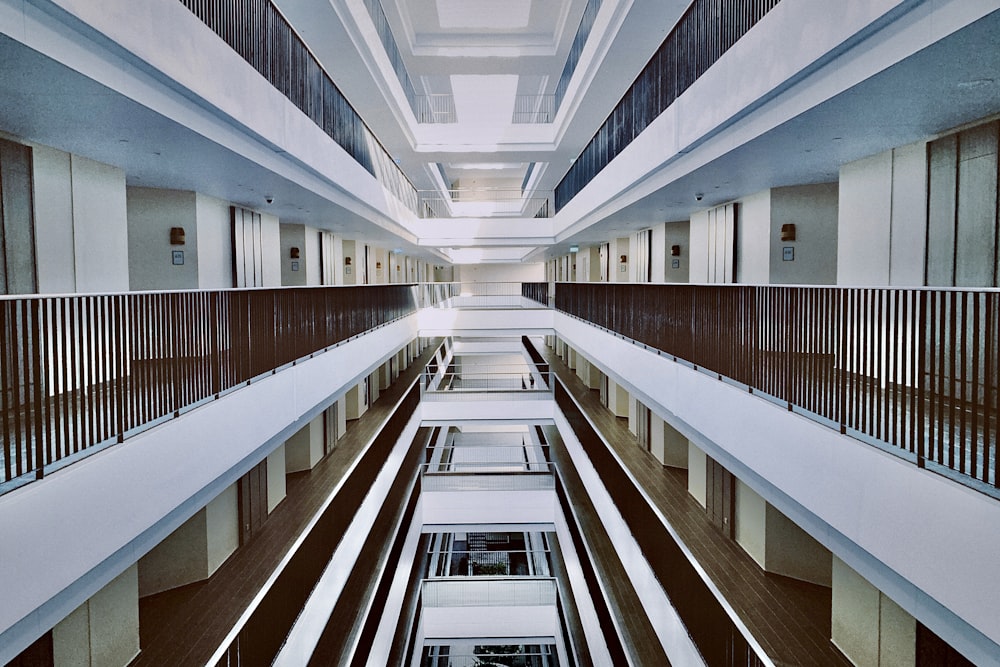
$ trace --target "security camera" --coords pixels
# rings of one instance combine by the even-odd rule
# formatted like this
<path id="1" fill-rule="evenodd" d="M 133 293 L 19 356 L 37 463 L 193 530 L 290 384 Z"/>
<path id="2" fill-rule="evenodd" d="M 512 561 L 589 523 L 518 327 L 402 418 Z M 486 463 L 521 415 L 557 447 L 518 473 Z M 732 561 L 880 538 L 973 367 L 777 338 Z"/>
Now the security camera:
<path id="1" fill-rule="evenodd" d="M 704 195 L 701 193 L 696 193 L 695 196 L 696 201 L 700 201 L 702 200 Z"/>
<path id="2" fill-rule="evenodd" d="M 274 200 L 274 197 L 272 196 L 267 196 L 265 200 L 267 204 L 272 204 Z"/>

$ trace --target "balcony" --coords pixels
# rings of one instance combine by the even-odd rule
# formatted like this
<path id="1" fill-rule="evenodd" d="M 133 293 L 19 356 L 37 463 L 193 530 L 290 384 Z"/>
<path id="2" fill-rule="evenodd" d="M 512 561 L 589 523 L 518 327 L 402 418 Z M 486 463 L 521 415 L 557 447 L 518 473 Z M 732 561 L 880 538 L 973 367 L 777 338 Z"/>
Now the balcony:
<path id="1" fill-rule="evenodd" d="M 552 192 L 536 191 L 527 192 L 518 188 L 483 188 L 481 189 L 452 189 L 443 192 L 435 190 L 422 190 L 418 191 L 420 217 L 439 219 L 462 218 L 549 218 L 552 214 L 551 204 Z"/>

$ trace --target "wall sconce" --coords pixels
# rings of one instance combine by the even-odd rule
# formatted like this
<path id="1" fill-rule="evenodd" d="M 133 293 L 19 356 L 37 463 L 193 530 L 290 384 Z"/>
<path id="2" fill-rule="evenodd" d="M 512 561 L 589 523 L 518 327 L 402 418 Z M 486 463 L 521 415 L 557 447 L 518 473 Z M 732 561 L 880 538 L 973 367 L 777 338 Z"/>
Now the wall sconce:
<path id="1" fill-rule="evenodd" d="M 350 257 L 345 257 L 344 264 L 345 262 L 345 266 L 351 266 L 352 262 L 352 258 Z"/>
<path id="2" fill-rule="evenodd" d="M 672 245 L 670 254 L 674 257 L 679 257 L 681 253 L 681 249 L 680 245 Z"/>
<path id="3" fill-rule="evenodd" d="M 297 247 L 291 247 L 290 250 L 290 255 L 291 259 L 299 259 L 300 257 L 300 249 Z"/>
<path id="4" fill-rule="evenodd" d="M 789 224 L 782 224 L 780 234 L 781 241 L 796 241 L 796 231 L 795 224 L 787 223 Z"/>
<path id="5" fill-rule="evenodd" d="M 185 232 L 184 228 L 180 227 L 170 227 L 170 245 L 185 245 Z"/>
<path id="6" fill-rule="evenodd" d="M 380 262 L 376 262 L 376 270 L 379 270 L 379 272 L 382 268 L 382 263 L 379 261 Z"/>
<path id="7" fill-rule="evenodd" d="M 620 263 L 627 263 L 627 256 L 623 254 L 623 255 L 620 256 Z"/>

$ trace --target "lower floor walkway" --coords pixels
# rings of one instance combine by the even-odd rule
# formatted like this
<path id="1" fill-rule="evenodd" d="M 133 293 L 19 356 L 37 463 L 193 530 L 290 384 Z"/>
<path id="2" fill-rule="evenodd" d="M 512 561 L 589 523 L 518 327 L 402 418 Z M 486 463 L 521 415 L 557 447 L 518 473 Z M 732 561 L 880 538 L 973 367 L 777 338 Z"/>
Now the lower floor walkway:
<path id="1" fill-rule="evenodd" d="M 435 339 L 370 407 L 358 420 L 349 423 L 348 431 L 337 443 L 335 449 L 311 470 L 287 475 L 286 496 L 275 508 L 251 541 L 239 548 L 208 580 L 140 599 L 140 654 L 132 663 L 133 667 L 207 664 L 311 520 L 321 509 L 326 499 L 350 470 L 360 453 L 390 418 L 397 403 L 418 378 L 441 342 Z"/>
<path id="2" fill-rule="evenodd" d="M 831 589 L 766 572 L 733 540 L 714 527 L 707 512 L 688 492 L 687 470 L 665 467 L 650 453 L 640 447 L 636 437 L 629 431 L 627 420 L 615 416 L 601 404 L 598 390 L 589 389 L 569 367 L 550 349 L 546 348 L 542 356 L 628 471 L 677 533 L 750 632 L 776 665 L 815 665 L 846 666 L 851 664 L 831 642 Z M 619 507 L 624 514 L 628 507 Z"/>

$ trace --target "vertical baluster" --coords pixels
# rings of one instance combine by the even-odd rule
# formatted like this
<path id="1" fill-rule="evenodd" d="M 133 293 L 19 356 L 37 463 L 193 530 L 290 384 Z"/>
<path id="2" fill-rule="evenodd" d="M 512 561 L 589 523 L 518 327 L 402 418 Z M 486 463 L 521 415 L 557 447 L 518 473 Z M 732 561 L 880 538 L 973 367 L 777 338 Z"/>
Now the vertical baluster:
<path id="1" fill-rule="evenodd" d="M 958 450 L 958 470 L 962 473 L 966 473 L 966 428 L 968 403 L 967 398 L 969 349 L 968 348 L 968 330 L 969 320 L 968 313 L 969 291 L 956 294 L 958 306 L 956 316 L 960 330 L 957 335 L 959 336 L 959 353 L 951 355 L 957 358 L 957 365 L 954 379 L 958 386 L 958 403 L 953 396 L 952 402 L 957 413 L 957 424 L 954 430 L 955 435 L 954 440 Z"/>
<path id="2" fill-rule="evenodd" d="M 977 477 L 979 438 L 980 386 L 980 377 L 979 368 L 981 359 L 980 354 L 981 341 L 980 336 L 980 294 L 970 293 L 969 297 L 972 303 L 973 314 L 972 323 L 971 368 L 972 373 L 970 391 L 967 401 L 962 400 L 966 410 L 971 410 L 970 419 L 971 423 L 967 431 L 963 427 L 963 451 L 967 446 L 969 449 L 969 475 Z"/>
<path id="3" fill-rule="evenodd" d="M 15 438 L 11 417 L 17 408 L 15 395 L 16 387 L 11 378 L 8 356 L 15 348 L 14 338 L 8 330 L 11 305 L 17 302 L 0 300 L 0 340 L 3 344 L 0 348 L 0 425 L 2 429 L 0 433 L 4 449 L 4 482 L 14 478 L 14 467 L 12 463 L 16 459 L 17 442 Z"/>
<path id="4" fill-rule="evenodd" d="M 32 439 L 34 448 L 36 479 L 42 479 L 46 462 L 45 455 L 43 430 L 44 426 L 42 406 L 43 401 L 42 390 L 42 353 L 43 345 L 40 324 L 40 312 L 41 308 L 40 299 L 29 299 L 25 302 L 30 305 L 27 311 L 29 322 L 28 329 L 31 341 L 31 360 L 26 359 L 26 377 L 30 384 L 24 390 L 32 392 L 29 401 L 30 409 L 26 418 L 30 415 Z"/>
<path id="5" fill-rule="evenodd" d="M 948 416 L 947 463 L 948 467 L 954 469 L 956 456 L 955 449 L 956 421 L 957 417 L 956 412 L 956 364 L 958 336 L 956 328 L 958 324 L 957 320 L 958 296 L 956 292 L 950 292 L 949 297 L 949 325 L 948 344 L 947 385 Z"/>
<path id="6" fill-rule="evenodd" d="M 997 293 L 984 293 L 983 358 L 984 371 L 982 379 L 983 386 L 982 409 L 982 416 L 983 470 L 982 481 L 989 483 L 991 471 L 989 464 L 992 452 L 995 456 L 994 436 L 995 432 L 992 428 L 992 423 L 996 416 L 992 409 L 993 382 L 998 378 L 994 366 L 996 362 L 996 349 L 997 337 L 1000 333 L 995 325 L 996 310 L 994 306 Z"/>

